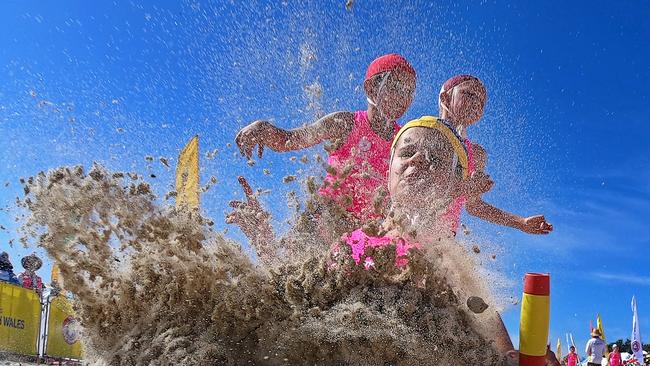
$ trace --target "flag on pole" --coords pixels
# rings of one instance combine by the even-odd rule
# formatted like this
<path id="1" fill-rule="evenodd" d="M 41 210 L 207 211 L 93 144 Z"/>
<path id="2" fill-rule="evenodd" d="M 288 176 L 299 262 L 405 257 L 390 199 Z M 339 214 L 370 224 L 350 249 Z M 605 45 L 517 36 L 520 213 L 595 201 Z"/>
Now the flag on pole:
<path id="1" fill-rule="evenodd" d="M 557 340 L 556 351 L 556 356 L 559 362 L 563 361 L 562 360 L 562 353 L 561 340 L 559 336 Z"/>
<path id="2" fill-rule="evenodd" d="M 569 338 L 569 334 L 567 333 L 565 333 L 566 343 L 567 348 L 567 352 L 571 351 L 570 350 L 570 346 L 571 346 Z"/>
<path id="3" fill-rule="evenodd" d="M 194 208 L 199 207 L 199 154 L 198 136 L 194 136 L 183 149 L 179 156 L 176 172 L 176 190 L 177 194 L 176 201 L 176 206 L 186 206 Z"/>
<path id="4" fill-rule="evenodd" d="M 54 264 L 52 267 L 51 274 L 51 282 L 55 282 L 59 284 L 60 286 L 59 279 L 60 270 L 58 266 L 59 265 Z"/>
<path id="5" fill-rule="evenodd" d="M 633 326 L 632 333 L 631 346 L 632 352 L 641 365 L 645 365 L 644 360 L 642 345 L 638 321 L 637 306 L 635 296 L 633 296 L 631 305 L 633 313 Z"/>
<path id="6" fill-rule="evenodd" d="M 601 339 L 607 344 L 605 333 L 603 327 L 602 321 L 599 312 L 597 315 L 597 328 L 600 332 L 601 336 Z M 606 358 L 609 354 L 607 347 L 605 350 L 605 356 Z"/>

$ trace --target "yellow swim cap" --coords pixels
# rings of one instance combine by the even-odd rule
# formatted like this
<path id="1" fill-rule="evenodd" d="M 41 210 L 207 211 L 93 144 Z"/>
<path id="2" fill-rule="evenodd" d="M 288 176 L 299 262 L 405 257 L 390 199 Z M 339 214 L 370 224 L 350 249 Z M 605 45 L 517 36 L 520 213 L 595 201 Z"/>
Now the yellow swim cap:
<path id="1" fill-rule="evenodd" d="M 467 153 L 463 143 L 460 138 L 448 124 L 442 119 L 431 116 L 424 116 L 420 118 L 412 120 L 405 124 L 399 131 L 393 140 L 391 148 L 391 159 L 397 142 L 403 133 L 408 129 L 414 127 L 422 127 L 439 130 L 446 137 L 453 147 L 455 154 L 463 169 L 463 178 L 467 178 L 468 172 L 468 162 Z"/>

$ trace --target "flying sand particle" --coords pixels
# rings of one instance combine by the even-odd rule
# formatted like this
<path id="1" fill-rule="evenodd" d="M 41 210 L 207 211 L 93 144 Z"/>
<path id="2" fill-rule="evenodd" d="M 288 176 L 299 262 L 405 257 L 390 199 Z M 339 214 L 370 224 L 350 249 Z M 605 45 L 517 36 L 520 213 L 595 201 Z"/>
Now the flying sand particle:
<path id="1" fill-rule="evenodd" d="M 170 168 L 169 162 L 167 158 L 161 156 L 160 158 L 159 156 L 159 160 L 165 167 Z"/>

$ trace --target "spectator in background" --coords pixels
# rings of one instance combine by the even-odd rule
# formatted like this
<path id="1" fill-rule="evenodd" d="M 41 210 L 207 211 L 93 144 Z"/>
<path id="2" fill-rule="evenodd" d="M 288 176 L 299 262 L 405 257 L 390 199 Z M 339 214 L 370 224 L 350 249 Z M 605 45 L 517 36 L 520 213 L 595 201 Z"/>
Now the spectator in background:
<path id="1" fill-rule="evenodd" d="M 18 279 L 13 271 L 13 266 L 10 261 L 8 253 L 4 252 L 0 252 L 0 281 L 7 282 L 16 285 L 21 285 Z"/>
<path id="2" fill-rule="evenodd" d="M 613 344 L 612 348 L 612 352 L 609 354 L 608 359 L 608 365 L 611 366 L 622 366 L 622 358 L 617 344 Z"/>
<path id="3" fill-rule="evenodd" d="M 577 353 L 576 352 L 575 346 L 570 346 L 570 351 L 563 359 L 563 360 L 562 364 L 568 366 L 577 366 L 579 361 L 579 357 Z"/>
<path id="4" fill-rule="evenodd" d="M 41 296 L 43 289 L 43 285 L 41 277 L 36 274 L 36 271 L 42 267 L 42 260 L 33 253 L 32 254 L 21 259 L 21 263 L 25 271 L 19 275 L 19 279 L 23 287 L 33 289 Z"/>
<path id="5" fill-rule="evenodd" d="M 591 333 L 592 338 L 587 342 L 585 352 L 588 358 L 588 366 L 601 366 L 602 362 L 607 346 L 604 341 L 600 338 L 601 334 L 598 329 L 594 329 Z"/>

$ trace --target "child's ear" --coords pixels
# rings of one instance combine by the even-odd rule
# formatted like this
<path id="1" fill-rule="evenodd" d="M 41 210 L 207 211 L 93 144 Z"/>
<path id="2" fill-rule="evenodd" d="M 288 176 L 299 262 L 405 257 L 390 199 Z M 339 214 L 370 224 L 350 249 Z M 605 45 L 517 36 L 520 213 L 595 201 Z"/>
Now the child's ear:
<path id="1" fill-rule="evenodd" d="M 448 111 L 450 107 L 451 98 L 450 94 L 447 92 L 442 92 L 439 96 L 440 100 L 440 104 L 444 106 Z"/>

